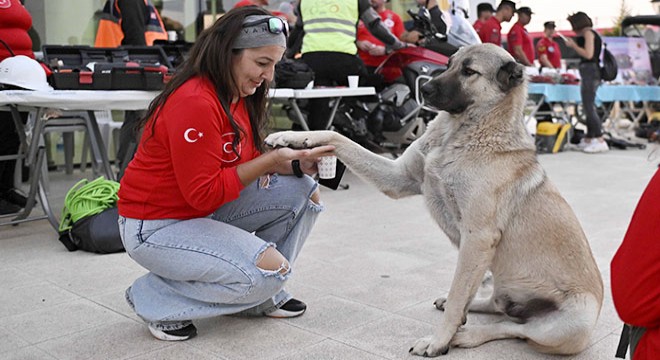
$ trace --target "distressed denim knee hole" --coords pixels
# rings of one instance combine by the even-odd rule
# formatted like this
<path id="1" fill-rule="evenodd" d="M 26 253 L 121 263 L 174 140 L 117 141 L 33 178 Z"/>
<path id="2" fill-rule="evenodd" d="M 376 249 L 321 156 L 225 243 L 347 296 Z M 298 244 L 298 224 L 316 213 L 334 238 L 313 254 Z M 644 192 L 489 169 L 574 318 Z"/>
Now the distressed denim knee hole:
<path id="1" fill-rule="evenodd" d="M 272 272 L 284 276 L 288 274 L 290 270 L 290 265 L 286 258 L 275 248 L 274 244 L 266 247 L 262 252 L 258 254 L 256 261 L 256 265 L 260 270 L 265 271 Z"/>

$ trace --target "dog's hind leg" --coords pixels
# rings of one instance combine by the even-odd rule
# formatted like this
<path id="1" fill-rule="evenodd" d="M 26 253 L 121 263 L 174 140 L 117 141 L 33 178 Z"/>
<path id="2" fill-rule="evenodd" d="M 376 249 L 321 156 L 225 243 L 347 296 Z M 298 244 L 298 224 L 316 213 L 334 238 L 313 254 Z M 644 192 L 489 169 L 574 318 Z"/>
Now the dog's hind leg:
<path id="1" fill-rule="evenodd" d="M 576 354 L 582 351 L 588 346 L 591 339 L 591 333 L 595 325 L 598 316 L 599 308 L 598 302 L 593 297 L 586 295 L 579 298 L 570 299 L 562 305 L 562 309 L 543 316 L 531 318 L 528 322 L 522 324 L 507 320 L 491 324 L 482 325 L 464 326 L 456 333 L 451 342 L 451 346 L 468 348 L 478 346 L 486 342 L 502 339 L 517 338 L 526 339 L 530 345 L 538 351 L 550 354 L 567 355 Z"/>

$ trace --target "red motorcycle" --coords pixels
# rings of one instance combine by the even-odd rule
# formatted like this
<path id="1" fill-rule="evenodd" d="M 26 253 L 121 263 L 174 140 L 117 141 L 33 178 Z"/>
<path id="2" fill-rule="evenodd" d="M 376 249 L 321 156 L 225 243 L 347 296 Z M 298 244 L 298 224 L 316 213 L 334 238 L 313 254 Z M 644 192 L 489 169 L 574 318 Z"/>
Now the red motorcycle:
<path id="1" fill-rule="evenodd" d="M 449 49 L 452 53 L 456 48 L 446 44 L 444 35 L 438 33 L 431 21 L 430 16 L 425 8 L 421 8 L 418 14 L 408 11 L 415 22 L 415 29 L 421 32 L 423 39 L 419 46 L 399 49 L 390 54 L 376 70 L 376 74 L 380 74 L 387 85 L 378 95 L 378 102 L 370 108 L 366 121 L 366 128 L 372 141 L 391 152 L 395 153 L 404 148 L 422 135 L 426 128 L 426 124 L 436 116 L 436 112 L 425 107 L 420 89 L 426 82 L 446 70 L 449 58 L 437 51 Z"/>

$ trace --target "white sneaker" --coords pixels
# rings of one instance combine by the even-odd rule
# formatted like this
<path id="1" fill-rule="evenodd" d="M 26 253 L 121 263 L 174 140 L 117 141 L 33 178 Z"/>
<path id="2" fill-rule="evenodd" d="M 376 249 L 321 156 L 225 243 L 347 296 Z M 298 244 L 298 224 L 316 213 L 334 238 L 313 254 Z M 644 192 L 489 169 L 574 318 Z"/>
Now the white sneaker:
<path id="1" fill-rule="evenodd" d="M 607 144 L 604 140 L 592 139 L 593 140 L 589 143 L 587 145 L 583 150 L 583 152 L 592 154 L 597 153 L 608 152 L 609 148 Z"/>
<path id="2" fill-rule="evenodd" d="M 577 145 L 578 149 L 583 150 L 591 143 L 589 142 L 587 142 L 585 137 L 582 137 Z"/>

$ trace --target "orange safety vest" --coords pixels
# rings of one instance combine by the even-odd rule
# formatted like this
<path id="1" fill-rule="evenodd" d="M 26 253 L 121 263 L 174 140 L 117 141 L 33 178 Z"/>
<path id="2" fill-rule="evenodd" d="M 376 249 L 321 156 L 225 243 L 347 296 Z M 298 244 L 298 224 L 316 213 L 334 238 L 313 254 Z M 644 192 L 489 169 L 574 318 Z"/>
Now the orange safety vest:
<path id="1" fill-rule="evenodd" d="M 121 26 L 121 13 L 115 1 L 109 0 L 103 12 L 99 21 L 95 42 L 95 47 L 119 47 L 124 36 Z M 147 45 L 152 46 L 155 40 L 167 40 L 168 36 L 161 18 L 157 11 L 150 0 L 144 0 L 149 13 L 149 19 L 146 25 L 145 38 Z"/>

